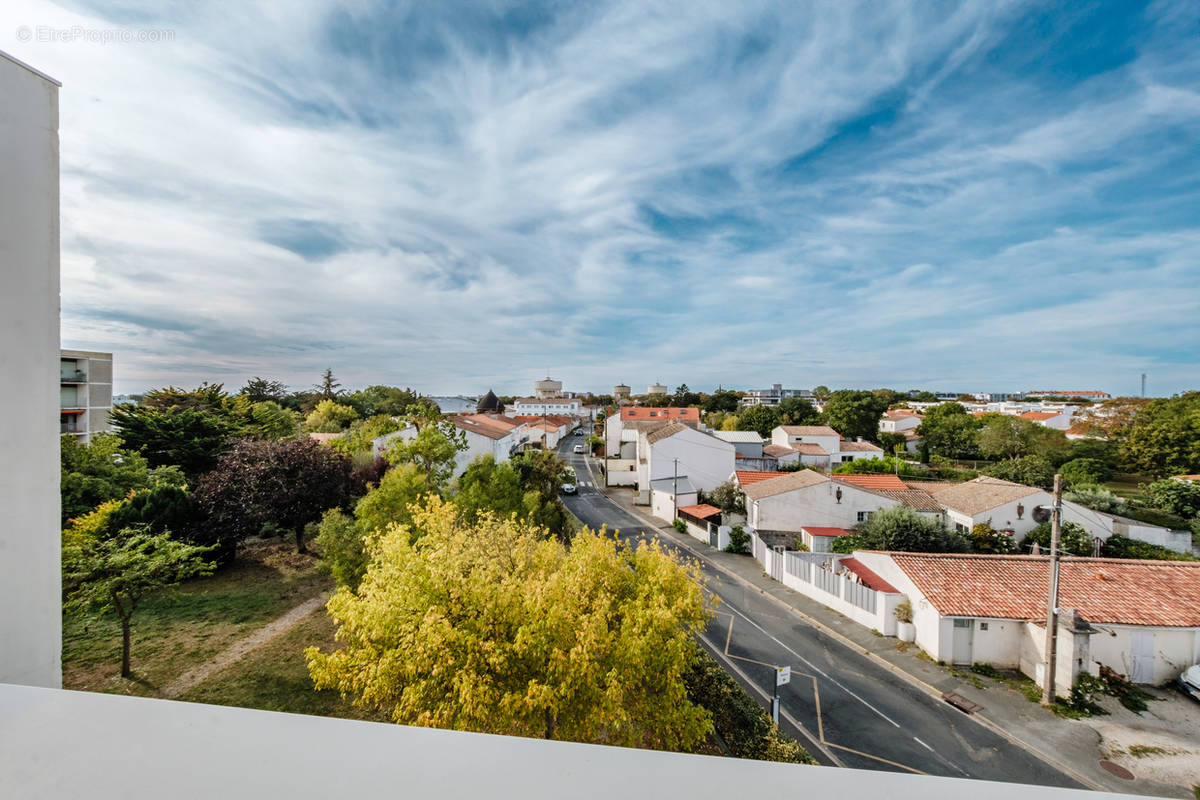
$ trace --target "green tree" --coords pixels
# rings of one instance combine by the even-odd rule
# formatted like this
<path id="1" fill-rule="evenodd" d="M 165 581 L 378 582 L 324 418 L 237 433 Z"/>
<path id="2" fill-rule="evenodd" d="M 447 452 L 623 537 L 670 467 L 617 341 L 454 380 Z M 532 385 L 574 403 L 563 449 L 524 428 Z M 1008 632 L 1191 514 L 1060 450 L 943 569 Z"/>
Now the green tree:
<path id="1" fill-rule="evenodd" d="M 812 396 L 819 402 L 825 402 L 831 395 L 830 389 L 824 385 L 819 385 L 812 390 Z"/>
<path id="2" fill-rule="evenodd" d="M 239 393 L 251 403 L 273 402 L 280 405 L 284 403 L 288 395 L 287 386 L 281 382 L 255 376 L 249 380 Z"/>
<path id="3" fill-rule="evenodd" d="M 885 457 L 881 458 L 857 459 L 851 462 L 844 462 L 832 471 L 836 474 L 888 474 L 913 475 L 921 473 L 923 470 L 914 466 L 903 460 L 898 460 L 894 457 Z"/>
<path id="4" fill-rule="evenodd" d="M 374 439 L 384 435 L 402 430 L 404 426 L 402 422 L 394 417 L 382 414 L 378 414 L 369 418 L 352 422 L 348 431 L 345 436 L 335 439 L 330 443 L 333 447 L 349 454 L 366 453 L 372 452 Z"/>
<path id="5" fill-rule="evenodd" d="M 879 431 L 879 421 L 888 406 L 886 399 L 870 391 L 848 390 L 840 390 L 832 393 L 824 406 L 822 417 L 825 423 L 847 439 L 863 438 L 872 441 L 876 441 Z"/>
<path id="6" fill-rule="evenodd" d="M 870 515 L 866 521 L 856 526 L 854 534 L 837 539 L 831 548 L 836 552 L 847 553 L 857 550 L 886 550 L 907 552 L 960 553 L 969 551 L 969 540 L 963 535 L 947 529 L 936 519 L 927 517 L 906 506 L 895 506 L 876 511 Z"/>
<path id="7" fill-rule="evenodd" d="M 98 433 L 85 445 L 68 434 L 60 439 L 61 491 L 61 525 L 65 526 L 70 519 L 86 514 L 105 501 L 121 499 L 131 490 L 148 487 L 150 480 L 150 474 L 146 460 L 135 451 L 124 449 L 122 440 L 114 435 Z"/>
<path id="8" fill-rule="evenodd" d="M 331 401 L 345 393 L 340 389 L 341 385 L 334 376 L 331 368 L 327 368 L 322 374 L 320 383 L 314 386 L 314 390 L 322 399 Z"/>
<path id="9" fill-rule="evenodd" d="M 727 413 L 733 413 L 737 411 L 740 401 L 740 395 L 735 391 L 720 389 L 702 399 L 701 406 L 706 413 L 722 412 Z"/>
<path id="10" fill-rule="evenodd" d="M 1094 540 L 1083 526 L 1075 522 L 1062 522 L 1060 530 L 1060 542 L 1061 552 L 1066 555 L 1083 556 L 1092 556 L 1094 551 Z M 1031 552 L 1034 544 L 1038 544 L 1041 552 L 1045 554 L 1049 554 L 1052 533 L 1052 522 L 1046 522 L 1040 524 L 1027 533 L 1020 543 L 1023 552 Z"/>
<path id="11" fill-rule="evenodd" d="M 1013 459 L 1028 455 L 1039 456 L 1055 464 L 1060 463 L 1070 456 L 1071 447 L 1063 432 L 1040 425 L 1033 421 L 1010 415 L 990 414 L 984 417 L 978 440 L 980 450 L 985 457 Z"/>
<path id="12" fill-rule="evenodd" d="M 249 409 L 246 427 L 246 432 L 255 438 L 273 440 L 293 438 L 299 433 L 299 423 L 296 412 L 284 408 L 275 401 L 268 400 L 254 403 Z"/>
<path id="13" fill-rule="evenodd" d="M 818 422 L 820 415 L 815 406 L 809 399 L 798 397 L 783 398 L 777 407 L 780 419 L 780 424 L 787 425 L 812 425 Z"/>
<path id="14" fill-rule="evenodd" d="M 354 408 L 362 418 L 367 418 L 382 415 L 390 417 L 397 417 L 405 415 L 411 406 L 431 403 L 411 389 L 380 385 L 374 385 L 348 395 L 344 398 L 344 402 Z"/>
<path id="15" fill-rule="evenodd" d="M 712 731 L 711 715 L 688 700 L 685 678 L 695 663 L 694 637 L 708 619 L 696 567 L 680 564 L 656 546 L 643 544 L 635 550 L 612 537 L 585 531 L 569 546 L 541 537 L 532 526 L 484 515 L 474 526 L 460 521 L 454 506 L 431 497 L 413 522 L 424 534 L 415 538 L 396 525 L 367 542 L 369 567 L 356 593 L 341 587 L 327 605 L 344 646 L 329 653 L 306 649 L 310 672 L 317 688 L 336 689 L 360 705 L 386 710 L 396 723 L 661 749 L 689 749 Z"/>
<path id="16" fill-rule="evenodd" d="M 323 399 L 318 403 L 316 407 L 304 420 L 304 428 L 305 432 L 330 433 L 337 433 L 346 430 L 352 422 L 358 419 L 358 413 L 350 406 L 337 403 L 333 400 Z"/>
<path id="17" fill-rule="evenodd" d="M 1028 455 L 1017 458 L 1010 458 L 990 465 L 982 471 L 986 475 L 1025 485 L 1047 489 L 1053 486 L 1054 468 L 1045 457 L 1034 455 Z"/>
<path id="18" fill-rule="evenodd" d="M 159 408 L 149 405 L 121 404 L 113 407 L 110 418 L 113 427 L 128 448 L 139 452 L 152 467 L 178 465 L 190 479 L 213 468 L 222 454 L 231 447 L 231 439 L 239 430 L 238 424 L 226 411 L 184 407 Z"/>
<path id="19" fill-rule="evenodd" d="M 395 466 L 386 472 L 377 486 L 372 489 L 356 503 L 354 514 L 364 534 L 383 530 L 392 525 L 411 527 L 412 508 L 422 503 L 433 491 L 426 479 L 424 472 L 415 464 L 408 463 Z"/>
<path id="20" fill-rule="evenodd" d="M 1157 476 L 1165 476 L 1200 472 L 1200 391 L 1193 391 L 1167 398 L 1155 399 L 1136 412 L 1129 427 L 1122 437 L 1120 455 L 1123 461 L 1134 469 Z"/>
<path id="21" fill-rule="evenodd" d="M 677 388 L 671 398 L 671 405 L 678 407 L 689 407 L 697 405 L 701 402 L 701 395 L 690 390 L 685 382 Z"/>
<path id="22" fill-rule="evenodd" d="M 1164 479 L 1141 486 L 1147 503 L 1154 507 L 1187 519 L 1200 518 L 1200 484 L 1188 483 L 1172 479 Z"/>
<path id="23" fill-rule="evenodd" d="M 729 480 L 717 486 L 710 492 L 704 493 L 703 501 L 711 504 L 719 508 L 725 513 L 738 514 L 746 514 L 744 493 L 741 487 L 733 481 Z"/>
<path id="24" fill-rule="evenodd" d="M 736 419 L 737 430 L 756 432 L 764 438 L 770 437 L 772 430 L 780 424 L 780 416 L 777 409 L 771 406 L 755 405 L 743 410 Z"/>
<path id="25" fill-rule="evenodd" d="M 978 435 L 982 424 L 980 419 L 968 413 L 964 406 L 956 402 L 948 402 L 927 409 L 916 431 L 924 440 L 929 452 L 949 458 L 972 458 L 978 456 Z"/>
<path id="26" fill-rule="evenodd" d="M 1187 553 L 1179 553 L 1162 546 L 1128 538 L 1119 534 L 1112 534 L 1103 544 L 1101 548 L 1101 556 L 1111 558 L 1121 558 L 1178 561 L 1197 561 L 1196 557 Z"/>
<path id="27" fill-rule="evenodd" d="M 355 518 L 337 508 L 326 510 L 319 523 L 311 523 L 306 535 L 312 539 L 322 558 L 321 567 L 330 573 L 339 585 L 347 586 L 352 591 L 356 589 L 366 570 L 365 533 Z"/>
<path id="28" fill-rule="evenodd" d="M 468 524 L 474 524 L 482 514 L 491 512 L 501 519 L 514 515 L 525 520 L 528 514 L 525 504 L 525 490 L 522 486 L 520 476 L 510 463 L 497 463 L 489 453 L 478 457 L 469 464 L 463 474 L 456 479 L 452 500 L 459 510 L 460 517 Z"/>
<path id="29" fill-rule="evenodd" d="M 65 606 L 66 610 L 112 612 L 118 617 L 122 630 L 121 676 L 132 678 L 130 652 L 132 617 L 142 600 L 151 594 L 191 577 L 210 574 L 215 566 L 202 558 L 209 550 L 173 540 L 169 533 L 151 534 L 141 529 L 127 527 L 108 539 L 83 539 L 63 548 L 64 585 L 69 587 Z"/>
<path id="30" fill-rule="evenodd" d="M 1090 458 L 1075 458 L 1061 465 L 1060 472 L 1066 485 L 1072 487 L 1087 485 L 1099 485 L 1110 479 L 1113 472 L 1105 462 Z"/>
<path id="31" fill-rule="evenodd" d="M 120 502 L 110 515 L 108 522 L 108 531 L 113 532 L 125 529 L 140 529 L 152 534 L 170 533 L 181 541 L 187 541 L 190 527 L 194 524 L 196 513 L 191 497 L 183 487 L 161 484 L 148 489 L 135 492 Z"/>
<path id="32" fill-rule="evenodd" d="M 898 451 L 902 453 L 906 450 L 907 439 L 902 433 L 882 432 L 877 433 L 877 442 L 886 454 L 893 456 Z"/>
<path id="33" fill-rule="evenodd" d="M 395 441 L 386 452 L 386 458 L 393 464 L 411 463 L 417 465 L 426 477 L 427 485 L 436 492 L 442 492 L 454 473 L 457 454 L 467 448 L 465 434 L 449 423 L 425 418 L 414 418 L 410 417 L 418 427 L 418 433 L 412 439 Z"/>

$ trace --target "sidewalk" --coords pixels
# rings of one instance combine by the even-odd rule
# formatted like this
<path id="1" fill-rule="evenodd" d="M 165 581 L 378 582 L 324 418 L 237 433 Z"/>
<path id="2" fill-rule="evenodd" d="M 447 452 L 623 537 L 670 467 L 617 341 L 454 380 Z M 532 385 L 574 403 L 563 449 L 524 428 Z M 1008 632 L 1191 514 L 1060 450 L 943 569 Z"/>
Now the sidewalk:
<path id="1" fill-rule="evenodd" d="M 1100 767 L 1099 735 L 1085 723 L 1056 716 L 1013 689 L 979 675 L 983 690 L 955 676 L 946 668 L 915 654 L 922 652 L 913 644 L 906 653 L 897 649 L 898 639 L 876 635 L 865 627 L 767 577 L 758 562 L 749 556 L 725 553 L 678 532 L 664 522 L 650 516 L 647 506 L 634 506 L 632 493 L 617 488 L 605 489 L 600 484 L 596 488 L 649 527 L 655 528 L 665 537 L 753 589 L 772 598 L 829 635 L 862 652 L 892 672 L 940 700 L 943 692 L 952 691 L 983 707 L 982 711 L 967 716 L 1096 790 L 1167 797 L 1192 798 L 1191 791 L 1144 779 L 1122 780 Z"/>

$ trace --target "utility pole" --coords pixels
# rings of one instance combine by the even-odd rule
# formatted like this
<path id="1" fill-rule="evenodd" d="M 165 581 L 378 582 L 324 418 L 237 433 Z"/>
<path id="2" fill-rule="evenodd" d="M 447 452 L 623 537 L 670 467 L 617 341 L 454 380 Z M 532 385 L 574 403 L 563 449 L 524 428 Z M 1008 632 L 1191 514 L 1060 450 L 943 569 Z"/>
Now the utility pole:
<path id="1" fill-rule="evenodd" d="M 1142 372 L 1141 377 L 1141 397 L 1145 399 L 1146 383 L 1146 374 Z"/>
<path id="2" fill-rule="evenodd" d="M 672 521 L 677 517 L 678 505 L 677 491 L 678 487 L 678 458 L 674 459 L 673 497 L 673 512 Z"/>
<path id="3" fill-rule="evenodd" d="M 1054 702 L 1056 661 L 1059 569 L 1061 529 L 1061 510 L 1062 478 L 1060 474 L 1055 474 L 1053 488 L 1052 526 L 1051 534 L 1046 627 L 1045 658 L 1042 705 L 1047 706 Z"/>

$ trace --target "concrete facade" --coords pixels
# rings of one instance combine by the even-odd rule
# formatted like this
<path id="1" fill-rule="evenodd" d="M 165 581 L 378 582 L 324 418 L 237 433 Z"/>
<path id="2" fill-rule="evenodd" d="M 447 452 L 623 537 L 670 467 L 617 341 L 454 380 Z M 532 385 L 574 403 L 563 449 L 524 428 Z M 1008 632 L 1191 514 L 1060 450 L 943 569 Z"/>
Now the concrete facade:
<path id="1" fill-rule="evenodd" d="M 82 443 L 88 443 L 94 434 L 110 431 L 110 416 L 113 404 L 112 384 L 113 380 L 113 353 L 62 349 L 60 353 L 59 371 L 60 389 L 60 433 L 73 435 Z"/>
<path id="2" fill-rule="evenodd" d="M 5 455 L 0 500 L 7 518 L 0 528 L 0 666 L 0 682 L 50 687 L 61 687 L 61 656 L 60 477 L 57 415 L 60 400 L 59 359 L 59 182 L 58 83 L 0 52 L 0 343 L 0 371 L 10 389 L 0 393 L 0 451 Z"/>

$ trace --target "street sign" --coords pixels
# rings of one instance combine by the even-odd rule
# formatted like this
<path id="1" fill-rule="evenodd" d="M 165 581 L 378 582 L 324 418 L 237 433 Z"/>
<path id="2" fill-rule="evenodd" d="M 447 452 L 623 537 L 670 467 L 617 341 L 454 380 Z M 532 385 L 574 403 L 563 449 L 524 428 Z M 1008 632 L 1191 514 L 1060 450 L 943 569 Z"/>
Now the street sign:
<path id="1" fill-rule="evenodd" d="M 788 684 L 790 681 L 790 666 L 776 667 L 776 687 Z"/>

